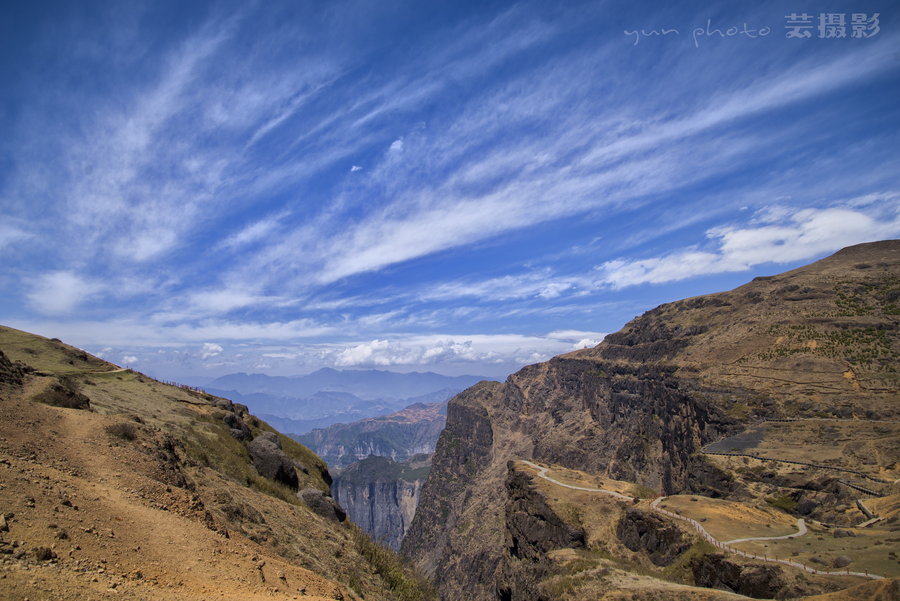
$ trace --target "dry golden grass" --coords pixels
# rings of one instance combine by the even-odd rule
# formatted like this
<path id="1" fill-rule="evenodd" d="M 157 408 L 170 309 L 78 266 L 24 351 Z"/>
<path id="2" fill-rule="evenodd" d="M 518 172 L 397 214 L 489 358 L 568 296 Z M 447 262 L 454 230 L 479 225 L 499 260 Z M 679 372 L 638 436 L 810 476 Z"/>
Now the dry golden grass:
<path id="1" fill-rule="evenodd" d="M 81 373 L 87 371 L 97 371 L 118 369 L 115 365 L 101 360 L 77 348 L 53 339 L 49 339 L 4 326 L 0 326 L 0 348 L 10 359 L 28 364 L 38 370 L 58 374 L 66 374 Z"/>
<path id="2" fill-rule="evenodd" d="M 750 452 L 766 457 L 799 461 L 857 470 L 881 479 L 894 480 L 900 476 L 900 423 L 872 422 L 861 420 L 843 421 L 837 420 L 811 419 L 794 422 L 766 424 L 763 440 Z"/>
<path id="3" fill-rule="evenodd" d="M 554 466 L 545 474 L 551 478 L 565 484 L 587 488 L 594 488 L 608 490 L 630 496 L 636 496 L 642 498 L 652 496 L 654 492 L 633 483 L 594 475 L 560 466 Z M 517 467 L 536 474 L 539 470 L 517 461 Z"/>
<path id="4" fill-rule="evenodd" d="M 896 579 L 883 580 L 868 582 L 839 591 L 832 593 L 807 597 L 803 601 L 895 601 L 900 598 L 900 580 Z"/>
<path id="5" fill-rule="evenodd" d="M 680 515 L 699 521 L 711 535 L 721 541 L 727 541 L 740 538 L 778 536 L 792 534 L 797 531 L 795 519 L 781 511 L 766 507 L 753 506 L 742 503 L 693 495 L 674 495 L 666 498 L 661 507 L 674 511 Z"/>
<path id="6" fill-rule="evenodd" d="M 871 527 L 862 529 L 857 528 L 845 529 L 856 536 L 835 538 L 832 530 L 813 524 L 807 535 L 793 539 L 774 541 L 756 541 L 737 544 L 735 547 L 748 552 L 795 560 L 810 566 L 827 570 L 835 570 L 831 563 L 839 556 L 849 556 L 853 561 L 846 569 L 857 572 L 869 572 L 889 577 L 900 577 L 900 531 L 893 532 L 888 528 Z M 822 560 L 819 564 L 816 559 Z"/>

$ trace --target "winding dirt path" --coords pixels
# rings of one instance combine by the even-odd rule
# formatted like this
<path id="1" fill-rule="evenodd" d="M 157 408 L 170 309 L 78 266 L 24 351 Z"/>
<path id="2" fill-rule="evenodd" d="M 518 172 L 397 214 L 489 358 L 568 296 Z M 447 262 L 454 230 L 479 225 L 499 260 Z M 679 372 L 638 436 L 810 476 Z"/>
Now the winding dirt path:
<path id="1" fill-rule="evenodd" d="M 783 540 L 795 538 L 805 535 L 808 531 L 804 518 L 798 518 L 796 524 L 799 532 L 782 536 L 762 537 L 752 537 L 735 539 L 723 542 L 728 545 L 745 542 L 758 541 L 764 541 Z"/>
<path id="2" fill-rule="evenodd" d="M 883 579 L 883 576 L 867 572 L 835 571 L 819 570 L 793 560 L 781 559 L 765 555 L 761 556 L 743 551 L 730 546 L 735 543 L 763 540 L 776 540 L 794 538 L 805 535 L 808 531 L 804 520 L 800 519 L 797 522 L 798 532 L 793 534 L 775 537 L 762 537 L 739 539 L 723 542 L 715 538 L 697 521 L 667 510 L 657 506 L 668 497 L 659 497 L 649 502 L 652 510 L 673 518 L 686 522 L 706 540 L 722 551 L 758 561 L 781 564 L 800 569 L 812 574 L 836 576 L 856 576 L 873 579 Z M 549 469 L 526 460 L 520 460 L 525 464 L 538 470 L 537 476 L 564 488 L 609 495 L 621 500 L 632 501 L 637 498 L 606 489 L 581 487 L 564 483 L 554 479 L 547 475 Z"/>
<path id="3" fill-rule="evenodd" d="M 543 467 L 526 460 L 522 460 L 523 463 L 538 470 L 538 476 L 559 486 L 575 490 L 590 492 L 596 492 L 606 494 L 621 499 L 621 500 L 632 501 L 634 497 L 631 497 L 611 490 L 595 488 L 581 487 L 564 483 L 552 478 L 547 475 L 549 468 Z"/>

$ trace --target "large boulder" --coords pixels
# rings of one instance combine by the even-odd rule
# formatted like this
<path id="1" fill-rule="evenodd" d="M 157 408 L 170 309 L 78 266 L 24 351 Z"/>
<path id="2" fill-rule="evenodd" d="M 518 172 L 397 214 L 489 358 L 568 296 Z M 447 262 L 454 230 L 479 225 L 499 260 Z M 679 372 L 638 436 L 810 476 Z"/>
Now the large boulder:
<path id="1" fill-rule="evenodd" d="M 226 412 L 222 418 L 224 422 L 229 428 L 232 436 L 238 440 L 248 440 L 252 438 L 252 433 L 248 426 L 244 423 L 242 419 L 232 412 Z"/>
<path id="2" fill-rule="evenodd" d="M 305 488 L 297 494 L 309 507 L 313 512 L 330 521 L 341 522 L 346 518 L 346 512 L 336 503 L 334 499 L 317 489 L 311 488 Z"/>
<path id="3" fill-rule="evenodd" d="M 217 407 L 226 411 L 230 412 L 234 412 L 235 408 L 233 402 L 228 399 L 218 397 L 213 399 L 212 403 Z"/>
<path id="4" fill-rule="evenodd" d="M 282 450 L 277 435 L 271 432 L 263 432 L 251 441 L 247 446 L 253 465 L 259 474 L 269 479 L 280 482 L 296 490 L 299 486 L 299 480 L 293 462 Z"/>

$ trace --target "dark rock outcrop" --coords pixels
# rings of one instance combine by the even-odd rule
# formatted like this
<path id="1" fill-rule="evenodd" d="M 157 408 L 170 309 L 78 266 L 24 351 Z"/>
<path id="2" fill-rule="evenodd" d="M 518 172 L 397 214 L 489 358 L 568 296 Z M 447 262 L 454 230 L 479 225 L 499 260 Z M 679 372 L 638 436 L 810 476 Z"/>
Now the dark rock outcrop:
<path id="1" fill-rule="evenodd" d="M 523 472 L 516 471 L 510 463 L 506 487 L 508 497 L 505 512 L 507 539 L 507 549 L 512 557 L 536 562 L 544 558 L 547 552 L 560 548 L 575 547 L 583 547 L 585 542 L 585 534 L 583 530 L 567 523 L 551 509 L 543 495 L 533 487 L 531 477 Z"/>
<path id="2" fill-rule="evenodd" d="M 22 364 L 11 360 L 0 350 L 0 384 L 7 384 L 17 386 L 22 384 L 26 373 L 31 370 Z"/>
<path id="3" fill-rule="evenodd" d="M 699 557 L 690 563 L 695 583 L 699 586 L 720 589 L 755 598 L 766 599 L 772 599 L 785 587 L 786 582 L 781 568 L 768 564 L 752 564 L 744 565 L 728 559 L 723 554 L 710 554 Z"/>
<path id="4" fill-rule="evenodd" d="M 253 464 L 258 473 L 267 478 L 280 482 L 294 489 L 298 489 L 299 481 L 293 462 L 282 450 L 277 435 L 271 432 L 263 432 L 251 441 L 247 447 Z"/>
<path id="5" fill-rule="evenodd" d="M 238 440 L 248 440 L 252 438 L 252 432 L 242 419 L 232 412 L 226 412 L 222 418 L 225 424 L 229 427 L 232 436 Z"/>
<path id="6" fill-rule="evenodd" d="M 341 522 L 348 517 L 346 513 L 335 500 L 318 489 L 311 488 L 307 488 L 300 491 L 298 495 L 310 508 L 314 512 L 320 516 L 331 521 L 337 522 Z"/>
<path id="7" fill-rule="evenodd" d="M 507 499 L 504 512 L 505 536 L 505 550 L 502 560 L 493 576 L 496 582 L 496 598 L 505 601 L 551 601 L 555 598 L 540 586 L 541 581 L 555 572 L 556 568 L 548 553 L 563 548 L 581 548 L 585 546 L 586 535 L 580 525 L 569 523 L 554 511 L 544 494 L 537 488 L 531 474 L 515 469 L 514 463 L 509 461 L 505 489 Z M 483 560 L 489 567 L 493 558 L 485 553 Z"/>
<path id="8" fill-rule="evenodd" d="M 656 566 L 667 566 L 672 564 L 678 556 L 690 547 L 691 543 L 675 525 L 657 515 L 634 508 L 629 508 L 617 524 L 616 531 L 617 536 L 630 551 L 645 552 Z"/>

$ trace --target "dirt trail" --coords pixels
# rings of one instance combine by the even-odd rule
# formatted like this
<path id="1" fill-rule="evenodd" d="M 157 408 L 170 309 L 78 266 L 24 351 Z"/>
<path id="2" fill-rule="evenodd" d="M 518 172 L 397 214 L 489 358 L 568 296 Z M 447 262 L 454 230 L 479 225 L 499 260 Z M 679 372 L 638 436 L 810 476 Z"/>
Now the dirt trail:
<path id="1" fill-rule="evenodd" d="M 202 507 L 189 491 L 167 485 L 152 476 L 158 475 L 159 461 L 148 444 L 121 443 L 105 431 L 107 425 L 122 421 L 122 417 L 45 406 L 28 400 L 29 388 L 10 399 L 2 399 L 4 420 L 0 420 L 0 514 L 7 516 L 8 532 L 0 532 L 0 598 L 11 601 L 42 599 L 50 601 L 80 601 L 84 598 L 165 601 L 223 599 L 227 601 L 321 600 L 341 598 L 339 585 L 308 570 L 289 563 L 236 532 L 227 537 L 203 525 Z M 49 559 L 39 559 L 40 548 L 47 548 Z"/>

